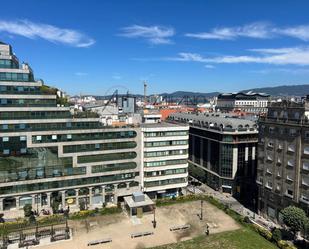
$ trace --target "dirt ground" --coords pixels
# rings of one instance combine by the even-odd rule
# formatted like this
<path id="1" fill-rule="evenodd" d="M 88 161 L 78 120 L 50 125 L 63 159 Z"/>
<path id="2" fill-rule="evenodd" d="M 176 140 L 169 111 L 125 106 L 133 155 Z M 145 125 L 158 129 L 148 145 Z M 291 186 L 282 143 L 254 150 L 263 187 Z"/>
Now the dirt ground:
<path id="1" fill-rule="evenodd" d="M 125 213 L 90 218 L 88 221 L 71 221 L 69 226 L 73 228 L 73 238 L 70 240 L 47 245 L 36 246 L 35 248 L 62 249 L 96 249 L 100 248 L 113 249 L 138 249 L 173 243 L 184 240 L 190 239 L 198 235 L 205 234 L 207 224 L 208 224 L 210 233 L 217 233 L 225 231 L 234 230 L 240 227 L 234 220 L 222 211 L 211 205 L 204 202 L 203 209 L 203 220 L 201 221 L 198 216 L 200 212 L 200 201 L 178 204 L 157 208 L 156 213 L 157 227 L 154 229 L 152 225 L 153 214 L 145 214 L 141 219 L 131 218 Z M 113 242 L 92 246 L 87 246 L 88 241 L 111 238 Z M 183 231 L 171 232 L 170 227 L 189 224 L 190 228 Z M 131 238 L 131 234 L 140 232 L 152 232 L 155 234 L 137 238 Z"/>

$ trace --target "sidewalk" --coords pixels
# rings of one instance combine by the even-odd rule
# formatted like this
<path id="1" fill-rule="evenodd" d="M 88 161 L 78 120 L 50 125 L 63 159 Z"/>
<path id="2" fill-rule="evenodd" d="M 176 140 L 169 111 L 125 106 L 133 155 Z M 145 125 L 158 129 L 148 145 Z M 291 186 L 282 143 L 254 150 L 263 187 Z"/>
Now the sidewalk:
<path id="1" fill-rule="evenodd" d="M 264 227 L 268 229 L 270 229 L 274 227 L 280 227 L 279 225 L 274 223 L 270 220 L 258 215 L 258 214 L 246 208 L 233 197 L 230 194 L 226 193 L 221 193 L 200 182 L 201 184 L 202 185 L 197 187 L 195 186 L 190 185 L 185 189 L 189 192 L 195 194 L 206 194 L 212 196 L 217 200 L 226 205 L 231 209 L 243 216 L 247 216 L 252 220 Z"/>

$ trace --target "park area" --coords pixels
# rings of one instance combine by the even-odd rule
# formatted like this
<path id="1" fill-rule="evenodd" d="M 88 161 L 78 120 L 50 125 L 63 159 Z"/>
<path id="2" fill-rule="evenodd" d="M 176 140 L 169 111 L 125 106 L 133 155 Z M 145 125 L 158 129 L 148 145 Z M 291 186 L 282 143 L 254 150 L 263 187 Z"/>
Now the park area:
<path id="1" fill-rule="evenodd" d="M 243 227 L 231 217 L 221 210 L 214 206 L 204 201 L 203 206 L 203 220 L 200 220 L 199 215 L 201 211 L 201 201 L 190 201 L 192 202 L 180 203 L 158 207 L 157 206 L 156 213 L 157 228 L 153 228 L 153 214 L 146 214 L 142 218 L 130 217 L 124 212 L 117 214 L 103 216 L 91 217 L 85 220 L 76 220 L 70 221 L 70 226 L 73 230 L 71 240 L 45 245 L 42 244 L 36 248 L 60 249 L 65 248 L 84 249 L 111 248 L 119 249 L 124 248 L 128 249 L 149 248 L 169 249 L 188 248 L 252 248 L 277 248 L 253 231 Z M 88 243 L 97 240 L 111 240 L 111 242 L 88 246 Z M 140 234 L 146 232 L 150 235 L 132 238 L 132 235 Z M 171 231 L 171 228 L 187 227 L 176 231 Z M 209 228 L 209 236 L 206 235 L 207 225 Z"/>

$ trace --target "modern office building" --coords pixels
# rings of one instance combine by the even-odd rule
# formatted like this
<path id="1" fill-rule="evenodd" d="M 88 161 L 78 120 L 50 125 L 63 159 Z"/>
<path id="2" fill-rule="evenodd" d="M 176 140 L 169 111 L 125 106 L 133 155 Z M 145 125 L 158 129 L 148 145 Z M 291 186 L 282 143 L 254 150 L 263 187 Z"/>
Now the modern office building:
<path id="1" fill-rule="evenodd" d="M 258 138 L 258 132 L 256 122 L 235 117 L 227 116 L 221 113 L 202 113 L 198 114 L 190 113 L 174 113 L 169 116 L 169 120 L 182 123 L 186 123 L 190 125 L 189 134 L 189 174 L 213 188 L 220 191 L 233 194 L 245 203 L 249 205 L 254 205 L 254 201 L 257 191 L 255 182 L 256 172 L 256 149 Z"/>
<path id="2" fill-rule="evenodd" d="M 139 124 L 114 127 L 103 126 L 97 114 L 90 112 L 84 112 L 72 115 L 64 99 L 56 95 L 58 90 L 44 85 L 42 81 L 35 81 L 32 69 L 26 64 L 19 65 L 19 61 L 13 53 L 10 45 L 0 43 L 0 193 L 0 211 L 7 210 L 18 212 L 27 203 L 31 204 L 35 209 L 48 208 L 59 203 L 62 208 L 69 206 L 78 208 L 81 202 L 89 208 L 102 206 L 103 204 L 116 203 L 124 197 L 142 189 L 152 192 L 178 188 L 186 185 L 186 176 L 176 171 L 169 171 L 170 166 L 153 168 L 156 174 L 162 175 L 161 179 L 154 177 L 152 182 L 143 174 L 149 171 L 143 169 L 144 147 L 143 141 L 150 142 L 147 134 L 150 128 L 144 128 Z M 170 141 L 174 139 L 166 130 L 164 123 L 154 125 L 160 141 Z M 168 127 L 170 132 L 183 132 L 182 140 L 187 139 L 188 127 L 184 126 L 173 125 Z M 167 156 L 161 160 L 173 159 L 173 155 Z M 181 162 L 181 167 L 186 169 L 186 164 Z M 172 166 L 177 168 L 175 161 Z M 184 153 L 183 160 L 188 155 Z M 159 133 L 162 125 L 163 132 Z M 166 147 L 164 151 L 171 151 Z"/>
<path id="3" fill-rule="evenodd" d="M 216 109 L 224 112 L 237 111 L 252 113 L 258 114 L 261 113 L 266 113 L 267 111 L 267 106 L 269 99 L 270 95 L 263 93 L 258 93 L 250 92 L 246 93 L 241 92 L 237 93 L 223 93 L 218 95 Z"/>
<path id="4" fill-rule="evenodd" d="M 295 205 L 304 209 L 308 215 L 309 199 L 309 105 L 309 97 L 300 102 L 284 101 L 270 103 L 267 115 L 259 119 L 259 135 L 258 154 L 257 181 L 259 188 L 259 200 L 258 205 L 260 213 L 280 222 L 280 210 L 289 205 Z"/>

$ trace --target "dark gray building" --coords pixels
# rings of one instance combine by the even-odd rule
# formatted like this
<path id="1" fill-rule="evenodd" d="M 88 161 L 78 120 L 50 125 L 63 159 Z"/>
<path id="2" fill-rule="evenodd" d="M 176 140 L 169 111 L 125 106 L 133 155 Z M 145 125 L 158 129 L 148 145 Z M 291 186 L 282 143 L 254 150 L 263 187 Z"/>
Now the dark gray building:
<path id="1" fill-rule="evenodd" d="M 233 194 L 233 195 L 249 205 L 254 205 L 253 199 L 257 191 L 255 182 L 256 172 L 256 147 L 258 139 L 258 132 L 256 122 L 250 120 L 242 119 L 218 113 L 193 114 L 187 113 L 177 113 L 169 115 L 169 120 L 177 122 L 190 124 L 189 135 L 189 174 L 215 189 Z"/>
<path id="2" fill-rule="evenodd" d="M 309 195 L 309 122 L 308 118 L 309 112 L 309 99 L 308 98 L 301 102 L 286 101 L 270 103 L 267 115 L 259 120 L 258 169 L 257 180 L 259 188 L 259 199 L 258 206 L 261 214 L 280 221 L 280 210 L 289 205 L 296 205 L 302 208 L 308 213 Z"/>

